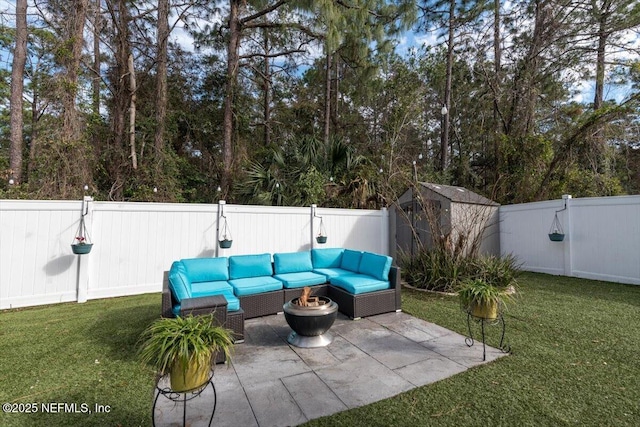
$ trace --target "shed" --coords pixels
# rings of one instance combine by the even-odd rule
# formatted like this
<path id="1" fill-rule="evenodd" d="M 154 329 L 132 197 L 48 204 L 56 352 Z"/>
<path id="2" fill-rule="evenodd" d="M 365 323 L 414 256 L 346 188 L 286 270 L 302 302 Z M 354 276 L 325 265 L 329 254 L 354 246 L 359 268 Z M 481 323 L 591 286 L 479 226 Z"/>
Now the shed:
<path id="1" fill-rule="evenodd" d="M 446 236 L 451 243 L 461 246 L 462 250 L 467 253 L 476 247 L 481 254 L 500 255 L 499 234 L 499 204 L 477 193 L 461 187 L 422 182 L 418 182 L 416 186 L 408 189 L 399 199 L 394 210 L 396 249 L 412 255 L 419 249 L 418 238 L 425 248 L 430 249 L 434 246 L 433 235 Z"/>

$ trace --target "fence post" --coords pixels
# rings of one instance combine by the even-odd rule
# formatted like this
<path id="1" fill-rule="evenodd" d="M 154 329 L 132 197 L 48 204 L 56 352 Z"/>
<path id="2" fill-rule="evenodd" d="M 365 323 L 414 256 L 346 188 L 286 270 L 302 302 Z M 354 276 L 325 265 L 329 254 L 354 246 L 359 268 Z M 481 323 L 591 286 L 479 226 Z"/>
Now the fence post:
<path id="1" fill-rule="evenodd" d="M 314 227 L 314 220 L 316 212 L 317 205 L 312 203 L 310 211 L 310 248 L 313 249 L 314 247 L 315 236 Z"/>
<path id="2" fill-rule="evenodd" d="M 386 206 L 381 209 L 380 238 L 380 246 L 381 251 L 380 253 L 388 255 L 390 254 L 390 227 L 389 212 Z"/>
<path id="3" fill-rule="evenodd" d="M 76 255 L 78 260 L 77 269 L 77 303 L 83 303 L 87 301 L 90 278 L 90 255 Z M 90 196 L 84 196 L 82 201 L 81 214 L 84 218 L 85 223 L 90 225 L 89 229 L 92 229 L 93 207 L 91 203 L 94 199 Z"/>
<path id="4" fill-rule="evenodd" d="M 572 243 L 574 235 L 574 232 L 572 224 L 572 211 L 571 207 L 572 203 L 572 196 L 570 195 L 566 194 L 562 196 L 565 205 L 566 223 L 566 235 L 564 243 L 564 276 L 573 276 L 572 265 Z"/>

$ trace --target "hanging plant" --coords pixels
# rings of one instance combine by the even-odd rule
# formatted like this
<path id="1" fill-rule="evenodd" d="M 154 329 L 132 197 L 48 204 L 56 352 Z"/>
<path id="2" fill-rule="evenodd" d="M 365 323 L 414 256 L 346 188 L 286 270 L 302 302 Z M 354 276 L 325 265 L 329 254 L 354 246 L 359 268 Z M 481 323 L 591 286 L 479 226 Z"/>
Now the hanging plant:
<path id="1" fill-rule="evenodd" d="M 316 240 L 318 244 L 323 244 L 327 242 L 327 234 L 323 223 L 323 219 L 324 218 L 320 217 L 320 222 L 318 236 L 317 234 Z"/>
<path id="2" fill-rule="evenodd" d="M 79 226 L 77 231 L 74 240 L 71 245 L 72 250 L 74 254 L 81 255 L 87 254 L 91 251 L 93 244 L 90 239 L 87 227 L 86 226 L 84 218 L 86 214 L 85 212 L 81 217 Z"/>
<path id="3" fill-rule="evenodd" d="M 557 212 L 556 212 L 548 235 L 550 240 L 555 242 L 559 242 L 564 240 L 565 235 L 558 217 Z"/>
<path id="4" fill-rule="evenodd" d="M 227 221 L 226 216 L 222 215 L 221 218 L 225 219 L 224 220 L 224 221 L 222 229 L 222 237 L 219 241 L 219 246 L 223 249 L 227 249 L 231 247 L 232 245 L 233 240 L 231 234 Z"/>

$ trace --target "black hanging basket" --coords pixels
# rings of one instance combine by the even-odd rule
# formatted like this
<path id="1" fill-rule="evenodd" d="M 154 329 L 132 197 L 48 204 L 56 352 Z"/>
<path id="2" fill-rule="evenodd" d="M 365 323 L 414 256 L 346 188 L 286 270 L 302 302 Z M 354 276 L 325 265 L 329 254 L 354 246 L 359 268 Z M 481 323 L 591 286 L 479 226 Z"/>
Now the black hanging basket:
<path id="1" fill-rule="evenodd" d="M 560 222 L 556 211 L 548 236 L 552 242 L 560 242 L 564 240 L 565 236 Z"/>
<path id="2" fill-rule="evenodd" d="M 225 216 L 224 215 L 220 217 L 224 219 L 224 223 L 222 229 L 222 237 L 219 241 L 219 247 L 223 249 L 227 249 L 231 247 L 233 242 L 233 241 L 230 230 L 228 226 L 227 220 Z"/>

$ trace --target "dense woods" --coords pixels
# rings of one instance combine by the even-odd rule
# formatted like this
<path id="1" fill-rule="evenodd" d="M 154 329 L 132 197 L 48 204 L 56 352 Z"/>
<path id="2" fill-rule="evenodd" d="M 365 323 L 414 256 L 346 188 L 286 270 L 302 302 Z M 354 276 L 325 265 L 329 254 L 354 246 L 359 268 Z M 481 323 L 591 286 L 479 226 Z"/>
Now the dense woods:
<path id="1" fill-rule="evenodd" d="M 80 197 L 86 191 L 101 200 L 212 202 L 222 198 L 235 203 L 372 207 L 388 205 L 416 180 L 464 186 L 504 204 L 558 198 L 566 192 L 578 197 L 640 193 L 640 3 L 634 0 L 420 0 L 232 0 L 216 2 L 201 0 L 18 0 L 0 3 L 0 198 L 64 199 Z"/>

